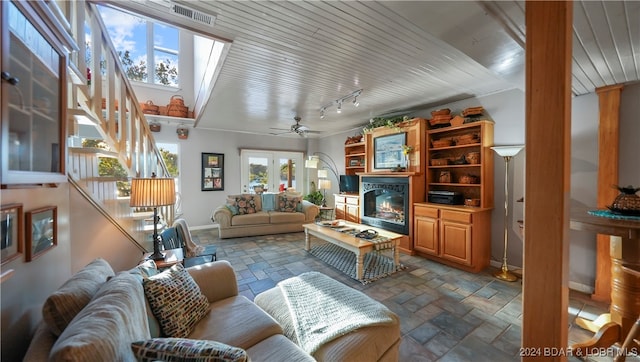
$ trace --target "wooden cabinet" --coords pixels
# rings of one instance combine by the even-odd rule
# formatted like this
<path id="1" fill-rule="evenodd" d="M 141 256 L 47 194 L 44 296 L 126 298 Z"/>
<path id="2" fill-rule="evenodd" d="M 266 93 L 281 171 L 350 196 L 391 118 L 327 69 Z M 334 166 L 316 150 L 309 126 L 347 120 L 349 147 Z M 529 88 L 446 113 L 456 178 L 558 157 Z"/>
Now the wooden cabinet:
<path id="1" fill-rule="evenodd" d="M 479 272 L 488 266 L 490 261 L 491 238 L 490 209 L 460 206 L 442 206 L 429 203 L 414 203 L 414 249 L 418 254 L 445 264 L 457 267 L 470 272 Z"/>
<path id="2" fill-rule="evenodd" d="M 335 204 L 335 215 L 336 219 L 341 219 L 357 223 L 359 223 L 360 219 L 360 200 L 359 195 L 355 194 L 334 194 Z"/>
<path id="3" fill-rule="evenodd" d="M 493 121 L 483 120 L 454 127 L 450 126 L 442 128 L 431 129 L 427 131 L 429 148 L 427 154 L 429 162 L 427 176 L 427 187 L 429 191 L 447 191 L 458 192 L 462 195 L 461 204 L 467 199 L 478 200 L 478 208 L 493 208 L 493 154 L 490 148 L 493 144 Z"/>
<path id="4" fill-rule="evenodd" d="M 0 26 L 2 27 L 3 49 L 8 51 L 2 53 L 2 86 L 3 90 L 1 146 L 2 184 L 51 183 L 66 182 L 65 166 L 66 126 L 65 112 L 66 108 L 66 48 L 73 49 L 61 43 L 43 18 L 38 15 L 38 7 L 43 5 L 35 2 L 6 2 L 1 3 L 4 22 Z"/>
<path id="5" fill-rule="evenodd" d="M 350 175 L 354 175 L 357 173 L 364 172 L 365 168 L 366 150 L 365 145 L 365 141 L 361 142 L 355 143 L 345 145 L 345 174 Z"/>

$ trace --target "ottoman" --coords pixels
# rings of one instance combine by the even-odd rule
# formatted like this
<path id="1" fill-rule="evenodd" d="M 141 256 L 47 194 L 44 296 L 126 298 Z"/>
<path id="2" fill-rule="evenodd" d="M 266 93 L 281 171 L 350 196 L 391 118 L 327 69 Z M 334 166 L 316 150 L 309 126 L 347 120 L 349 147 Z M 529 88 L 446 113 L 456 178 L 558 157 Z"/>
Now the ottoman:
<path id="1" fill-rule="evenodd" d="M 398 357 L 400 341 L 400 324 L 398 316 L 383 305 L 360 292 L 341 283 L 323 274 L 311 272 L 281 282 L 276 286 L 257 295 L 254 300 L 256 304 L 274 318 L 282 327 L 286 336 L 313 356 L 317 361 L 398 361 Z M 311 273 L 315 278 L 329 284 L 322 284 L 322 291 L 312 291 L 312 296 L 306 291 L 301 290 L 303 300 L 309 295 L 312 309 L 330 308 L 326 306 L 332 305 L 331 314 L 341 319 L 348 319 L 349 315 L 354 313 L 354 306 L 347 302 L 342 305 L 335 306 L 335 299 L 330 292 L 326 292 L 329 288 L 335 292 L 333 296 L 337 296 L 346 301 L 351 301 L 366 298 L 367 304 L 375 305 L 389 317 L 384 323 L 363 324 L 345 334 L 338 335 L 332 339 L 311 350 L 307 350 L 304 343 L 299 340 L 296 328 L 298 318 L 294 318 L 292 314 L 296 313 L 292 306 L 291 295 L 296 293 L 296 289 L 283 289 L 281 284 L 295 278 L 300 277 Z"/>

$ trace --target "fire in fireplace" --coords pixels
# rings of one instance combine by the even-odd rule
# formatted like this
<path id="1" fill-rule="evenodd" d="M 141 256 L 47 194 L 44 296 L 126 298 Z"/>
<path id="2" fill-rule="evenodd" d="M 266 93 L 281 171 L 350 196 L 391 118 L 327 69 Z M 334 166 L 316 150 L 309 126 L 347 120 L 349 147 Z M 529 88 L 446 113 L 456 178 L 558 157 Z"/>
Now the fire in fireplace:
<path id="1" fill-rule="evenodd" d="M 361 194 L 362 205 L 361 212 L 361 223 L 381 228 L 406 235 L 409 235 L 409 225 L 408 221 L 409 213 L 409 178 L 366 176 L 362 177 Z"/>

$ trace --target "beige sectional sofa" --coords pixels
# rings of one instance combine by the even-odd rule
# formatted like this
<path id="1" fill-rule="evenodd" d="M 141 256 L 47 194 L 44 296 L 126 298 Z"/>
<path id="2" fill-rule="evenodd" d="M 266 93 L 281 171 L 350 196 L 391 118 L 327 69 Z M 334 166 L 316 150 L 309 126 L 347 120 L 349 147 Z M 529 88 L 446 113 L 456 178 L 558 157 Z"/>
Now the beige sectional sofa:
<path id="1" fill-rule="evenodd" d="M 152 360 L 168 359 L 166 354 L 159 354 L 157 344 L 176 341 L 168 338 L 156 339 L 168 324 L 150 312 L 157 300 L 148 297 L 147 279 L 143 282 L 141 267 L 115 274 L 107 262 L 101 259 L 97 259 L 71 278 L 44 303 L 43 318 L 32 340 L 24 361 L 137 361 L 131 345 L 135 341 L 138 349 L 150 348 L 146 355 Z M 238 294 L 235 272 L 227 261 L 218 261 L 187 269 L 173 267 L 170 271 L 190 275 L 190 282 L 199 288 L 198 298 L 204 299 L 197 302 L 193 301 L 177 306 L 178 311 L 204 302 L 200 317 L 192 320 L 185 318 L 172 326 L 183 329 L 186 323 L 193 326 L 183 331 L 191 353 L 197 348 L 193 341 L 203 344 L 221 344 L 219 353 L 234 361 L 315 361 L 312 357 L 283 335 L 282 327 L 271 317 L 247 298 Z M 177 350 L 180 356 L 184 356 L 185 348 Z M 183 281 L 178 281 L 181 290 L 185 289 Z M 170 303 L 169 308 L 177 308 Z M 182 297 L 173 301 L 182 301 Z"/>
<path id="2" fill-rule="evenodd" d="M 280 194 L 251 194 L 229 195 L 226 204 L 221 205 L 214 210 L 211 219 L 218 224 L 220 238 L 228 238 L 296 232 L 303 232 L 302 224 L 313 222 L 319 213 L 319 209 L 317 205 L 302 199 L 301 195 L 282 193 Z"/>

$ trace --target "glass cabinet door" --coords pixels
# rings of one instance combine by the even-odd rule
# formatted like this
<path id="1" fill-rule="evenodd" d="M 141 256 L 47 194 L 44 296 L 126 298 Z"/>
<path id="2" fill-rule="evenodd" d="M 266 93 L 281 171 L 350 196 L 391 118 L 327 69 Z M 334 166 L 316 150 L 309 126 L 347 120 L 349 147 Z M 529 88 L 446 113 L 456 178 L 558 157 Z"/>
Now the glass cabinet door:
<path id="1" fill-rule="evenodd" d="M 2 152 L 2 184 L 53 183 L 66 181 L 64 165 L 65 149 L 65 97 L 66 81 L 65 77 L 66 58 L 61 46 L 55 42 L 55 38 L 47 28 L 45 22 L 35 14 L 28 2 L 16 2 L 2 1 L 2 8 Z"/>

